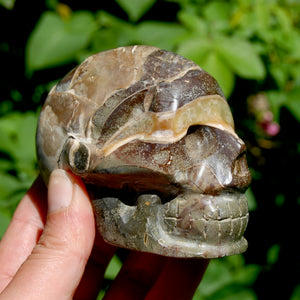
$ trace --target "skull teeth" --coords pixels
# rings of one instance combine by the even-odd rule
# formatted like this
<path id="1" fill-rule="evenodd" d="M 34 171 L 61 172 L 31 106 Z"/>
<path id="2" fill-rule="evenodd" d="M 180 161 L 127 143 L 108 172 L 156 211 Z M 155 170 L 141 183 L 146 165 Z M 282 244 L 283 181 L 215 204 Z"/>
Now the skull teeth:
<path id="1" fill-rule="evenodd" d="M 179 236 L 185 236 L 191 239 L 199 240 L 214 244 L 241 239 L 246 228 L 249 216 L 246 199 L 243 195 L 238 194 L 234 194 L 215 196 L 191 194 L 186 195 L 181 195 L 165 205 L 165 218 L 164 223 L 167 231 L 172 231 L 172 234 Z"/>
<path id="2" fill-rule="evenodd" d="M 239 240 L 242 236 L 246 228 L 248 220 L 248 215 L 234 219 L 216 220 L 207 220 L 203 219 L 199 220 L 190 220 L 189 229 L 190 233 L 189 237 L 198 240 L 210 243 L 216 244 L 224 242 L 229 241 Z M 177 234 L 183 231 L 178 226 L 177 229 Z"/>
<path id="3" fill-rule="evenodd" d="M 241 194 L 226 194 L 215 196 L 189 193 L 191 194 L 181 194 L 169 202 L 162 204 L 160 198 L 156 195 L 151 194 L 138 196 L 136 207 L 126 205 L 116 198 L 104 198 L 93 201 L 94 208 L 98 214 L 96 214 L 98 227 L 105 240 L 114 244 L 118 241 L 118 244 L 131 249 L 137 249 L 177 257 L 202 257 L 211 258 L 240 253 L 246 251 L 247 243 L 243 236 L 248 220 L 247 204 L 245 196 Z"/>
<path id="4" fill-rule="evenodd" d="M 165 206 L 165 216 L 167 217 L 181 219 L 188 215 L 190 219 L 196 220 L 198 219 L 215 220 L 233 219 L 245 216 L 248 212 L 248 208 L 245 196 L 241 194 L 234 195 L 228 194 L 230 195 L 224 194 L 225 195 L 216 196 L 197 194 L 189 194 L 185 195 L 183 194 L 169 202 Z"/>

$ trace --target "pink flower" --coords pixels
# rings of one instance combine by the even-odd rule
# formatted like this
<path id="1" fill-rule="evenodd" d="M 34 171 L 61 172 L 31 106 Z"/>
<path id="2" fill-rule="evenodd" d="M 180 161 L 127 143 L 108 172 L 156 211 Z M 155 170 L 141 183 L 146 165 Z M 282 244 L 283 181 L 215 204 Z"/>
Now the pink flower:
<path id="1" fill-rule="evenodd" d="M 263 129 L 267 135 L 272 136 L 272 137 L 277 135 L 280 131 L 280 125 L 278 123 L 274 122 L 263 122 L 260 124 Z"/>

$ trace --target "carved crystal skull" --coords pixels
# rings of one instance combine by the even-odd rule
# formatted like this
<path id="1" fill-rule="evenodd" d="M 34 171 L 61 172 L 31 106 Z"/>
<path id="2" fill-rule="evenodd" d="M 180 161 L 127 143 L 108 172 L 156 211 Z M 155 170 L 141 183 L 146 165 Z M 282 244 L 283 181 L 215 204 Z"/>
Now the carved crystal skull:
<path id="1" fill-rule="evenodd" d="M 219 86 L 213 78 L 193 62 L 173 53 L 148 46 L 133 46 L 115 49 L 91 56 L 62 79 L 49 93 L 40 115 L 37 133 L 37 152 L 41 174 L 47 184 L 50 172 L 58 168 L 69 170 L 82 178 L 90 194 L 99 231 L 105 240 L 117 246 L 174 257 L 198 257 L 211 258 L 240 253 L 246 250 L 247 242 L 243 236 L 248 220 L 247 200 L 244 193 L 251 179 L 245 156 L 245 144 L 235 133 L 231 111 Z"/>

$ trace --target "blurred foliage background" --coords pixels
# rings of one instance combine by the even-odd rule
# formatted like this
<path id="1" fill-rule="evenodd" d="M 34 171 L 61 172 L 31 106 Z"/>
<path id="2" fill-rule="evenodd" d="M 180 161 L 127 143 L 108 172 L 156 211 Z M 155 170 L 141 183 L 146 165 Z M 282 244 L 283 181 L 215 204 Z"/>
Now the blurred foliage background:
<path id="1" fill-rule="evenodd" d="M 38 173 L 35 152 L 35 133 L 39 109 L 51 87 L 71 69 L 88 56 L 97 52 L 125 45 L 142 44 L 152 45 L 176 52 L 193 60 L 216 78 L 226 94 L 234 116 L 237 132 L 246 143 L 248 150 L 248 161 L 253 177 L 251 188 L 247 191 L 250 211 L 250 220 L 246 234 L 250 247 L 245 254 L 212 261 L 199 288 L 193 299 L 284 299 L 300 300 L 300 255 L 298 250 L 300 205 L 299 187 L 300 117 L 300 0 L 231 0 L 227 1 L 217 0 L 210 1 L 196 0 L 165 0 L 65 1 L 51 0 L 26 2 L 19 0 L 0 0 L 0 21 L 1 27 L 0 50 L 1 59 L 0 96 L 0 237 L 4 233 L 16 206 Z M 121 264 L 121 259 L 115 256 L 106 274 L 107 284 L 113 279 Z"/>

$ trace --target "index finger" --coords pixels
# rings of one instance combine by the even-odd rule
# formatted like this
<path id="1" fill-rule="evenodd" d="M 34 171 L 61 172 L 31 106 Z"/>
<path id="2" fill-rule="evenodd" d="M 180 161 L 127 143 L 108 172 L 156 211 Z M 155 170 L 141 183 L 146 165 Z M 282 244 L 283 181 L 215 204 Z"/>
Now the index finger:
<path id="1" fill-rule="evenodd" d="M 19 204 L 14 214 L 11 222 L 7 230 L 0 243 L 0 292 L 7 286 L 19 268 L 27 258 L 38 241 L 41 234 L 42 234 L 46 220 L 47 202 L 47 190 L 41 178 L 38 177 Z"/>
<path id="2" fill-rule="evenodd" d="M 192 299 L 196 289 L 201 281 L 209 263 L 209 259 L 195 259 L 187 258 L 189 259 L 177 258 L 167 258 L 164 268 L 161 273 L 159 277 L 145 299 L 149 300 L 154 299 L 176 299 L 187 300 Z"/>

